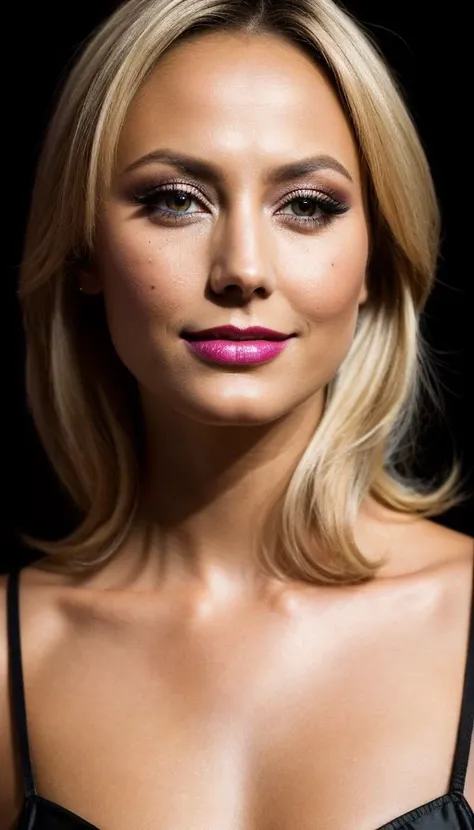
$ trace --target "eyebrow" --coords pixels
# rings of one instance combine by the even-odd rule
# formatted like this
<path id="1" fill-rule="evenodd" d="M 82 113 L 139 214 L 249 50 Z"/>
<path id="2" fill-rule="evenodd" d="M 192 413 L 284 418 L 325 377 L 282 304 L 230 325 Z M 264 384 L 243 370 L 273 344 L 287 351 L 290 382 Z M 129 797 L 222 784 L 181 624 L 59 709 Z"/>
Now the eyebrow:
<path id="1" fill-rule="evenodd" d="M 214 185 L 219 184 L 225 177 L 219 167 L 192 156 L 167 149 L 161 149 L 152 151 L 131 163 L 120 175 L 123 175 L 145 165 L 158 162 L 173 166 L 185 175 L 190 175 Z M 336 159 L 329 155 L 323 155 L 309 156 L 293 162 L 287 163 L 267 171 L 264 180 L 265 184 L 280 184 L 292 179 L 299 178 L 318 171 L 328 169 L 339 173 L 353 183 L 353 179 L 346 168 Z"/>

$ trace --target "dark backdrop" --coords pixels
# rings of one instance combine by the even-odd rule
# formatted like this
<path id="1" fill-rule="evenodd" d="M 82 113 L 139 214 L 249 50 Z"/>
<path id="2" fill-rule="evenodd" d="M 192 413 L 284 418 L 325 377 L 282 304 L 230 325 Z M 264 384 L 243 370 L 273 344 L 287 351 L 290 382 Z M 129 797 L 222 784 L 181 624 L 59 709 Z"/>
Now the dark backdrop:
<path id="1" fill-rule="evenodd" d="M 427 2 L 347 0 L 346 7 L 364 23 L 383 50 L 402 87 L 416 121 L 434 176 L 444 218 L 443 245 L 436 286 L 423 316 L 423 330 L 436 355 L 437 370 L 446 406 L 446 419 L 430 419 L 419 438 L 419 473 L 430 476 L 448 465 L 454 450 L 461 458 L 465 472 L 469 477 L 469 490 L 474 491 L 474 451 L 472 435 L 474 421 L 473 384 L 473 310 L 472 269 L 470 263 L 470 194 L 469 165 L 461 167 L 469 104 L 462 87 L 462 56 L 467 54 L 458 46 L 463 22 L 455 33 L 445 6 Z M 26 13 L 23 6 L 10 7 L 10 21 L 6 36 L 14 53 L 5 82 L 4 111 L 7 117 L 3 130 L 7 140 L 3 171 L 7 184 L 3 192 L 8 231 L 5 237 L 7 272 L 1 291 L 2 322 L 6 326 L 3 407 L 2 528 L 0 571 L 8 571 L 15 560 L 30 561 L 37 556 L 22 547 L 17 538 L 19 528 L 52 538 L 70 528 L 73 515 L 40 446 L 26 408 L 23 377 L 24 347 L 16 290 L 17 275 L 30 192 L 38 150 L 51 109 L 52 98 L 64 74 L 65 66 L 87 35 L 117 4 L 108 0 L 97 0 L 92 4 L 30 4 Z M 474 536 L 474 510 L 472 501 L 439 516 L 436 521 Z"/>

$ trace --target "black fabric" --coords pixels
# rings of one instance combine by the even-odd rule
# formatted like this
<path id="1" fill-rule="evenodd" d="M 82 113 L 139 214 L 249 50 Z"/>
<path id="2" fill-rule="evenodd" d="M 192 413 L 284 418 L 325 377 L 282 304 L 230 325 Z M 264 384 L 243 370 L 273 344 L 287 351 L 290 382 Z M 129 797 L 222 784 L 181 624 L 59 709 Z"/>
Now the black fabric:
<path id="1" fill-rule="evenodd" d="M 19 569 L 9 574 L 7 582 L 7 625 L 10 679 L 12 686 L 13 718 L 19 743 L 24 790 L 24 802 L 14 830 L 101 830 L 94 825 L 79 816 L 39 795 L 35 788 L 30 757 L 22 667 L 19 612 Z M 474 719 L 474 575 L 473 571 L 469 636 L 460 719 L 448 793 L 437 798 L 389 822 L 375 830 L 474 830 L 474 814 L 464 795 L 464 791 Z"/>

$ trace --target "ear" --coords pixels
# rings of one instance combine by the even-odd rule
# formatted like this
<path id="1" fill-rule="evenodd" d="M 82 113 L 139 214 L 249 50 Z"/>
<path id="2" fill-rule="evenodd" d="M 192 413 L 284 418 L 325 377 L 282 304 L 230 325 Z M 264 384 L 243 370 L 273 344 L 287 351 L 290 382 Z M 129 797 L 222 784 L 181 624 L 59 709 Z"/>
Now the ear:
<path id="1" fill-rule="evenodd" d="M 98 273 L 91 263 L 81 263 L 77 269 L 77 279 L 79 290 L 86 294 L 92 295 L 96 295 L 101 293 L 103 289 L 102 282 Z"/>
<path id="2" fill-rule="evenodd" d="M 368 297 L 368 277 L 366 272 L 359 294 L 358 302 L 359 306 L 363 305 L 367 301 Z"/>

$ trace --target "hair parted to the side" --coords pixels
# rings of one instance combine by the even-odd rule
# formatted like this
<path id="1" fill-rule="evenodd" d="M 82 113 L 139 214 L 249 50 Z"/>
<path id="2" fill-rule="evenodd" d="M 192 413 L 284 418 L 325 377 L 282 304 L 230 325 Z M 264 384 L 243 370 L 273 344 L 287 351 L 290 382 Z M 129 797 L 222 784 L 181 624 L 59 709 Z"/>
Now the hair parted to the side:
<path id="1" fill-rule="evenodd" d="M 76 571 L 100 565 L 114 554 L 129 529 L 136 511 L 143 449 L 137 386 L 110 344 L 102 297 L 85 301 L 76 289 L 75 268 L 93 249 L 96 212 L 100 195 L 110 182 L 121 127 L 132 99 L 166 49 L 190 36 L 220 30 L 241 32 L 243 36 L 274 34 L 291 41 L 324 67 L 338 95 L 356 139 L 368 187 L 372 246 L 369 270 L 369 299 L 361 308 L 352 347 L 327 389 L 324 414 L 273 514 L 273 541 L 262 544 L 262 564 L 275 574 L 322 584 L 358 582 L 374 577 L 381 562 L 369 562 L 356 545 L 353 529 L 359 506 L 368 493 L 386 507 L 421 516 L 437 515 L 466 498 L 461 493 L 461 466 L 457 459 L 442 481 L 420 482 L 406 472 L 413 453 L 423 391 L 427 391 L 435 407 L 441 406 L 427 346 L 420 333 L 420 314 L 433 284 L 438 254 L 440 219 L 430 170 L 415 128 L 392 75 L 369 37 L 345 10 L 328 0 L 128 0 L 92 35 L 65 83 L 48 130 L 37 171 L 20 274 L 19 298 L 23 309 L 27 354 L 27 394 L 34 422 L 51 462 L 83 517 L 72 533 L 61 540 L 47 541 L 23 535 L 24 541 L 46 555 L 40 566 L 50 570 Z M 323 564 L 317 550 L 329 552 Z"/>

